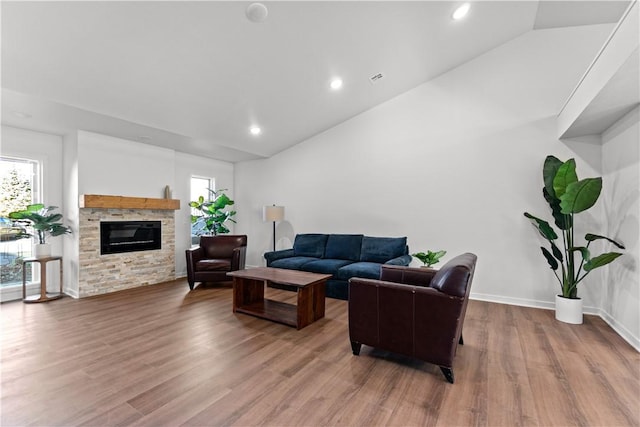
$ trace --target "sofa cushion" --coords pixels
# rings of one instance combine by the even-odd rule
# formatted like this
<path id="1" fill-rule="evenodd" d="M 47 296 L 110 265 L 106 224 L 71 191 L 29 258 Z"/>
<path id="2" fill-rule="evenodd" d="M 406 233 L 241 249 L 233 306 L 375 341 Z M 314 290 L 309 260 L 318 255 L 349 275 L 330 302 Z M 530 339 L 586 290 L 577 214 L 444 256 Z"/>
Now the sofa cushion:
<path id="1" fill-rule="evenodd" d="M 322 259 L 320 260 L 312 261 L 305 264 L 301 267 L 304 271 L 318 273 L 327 274 L 331 274 L 335 275 L 339 268 L 340 268 L 353 262 L 352 261 L 339 259 Z"/>
<path id="2" fill-rule="evenodd" d="M 326 242 L 328 236 L 325 234 L 298 234 L 295 238 L 293 247 L 295 256 L 322 258 L 324 254 Z"/>
<path id="3" fill-rule="evenodd" d="M 336 275 L 335 274 L 336 279 L 345 281 L 353 277 L 367 278 L 374 279 L 379 279 L 381 271 L 381 264 L 373 262 L 357 262 L 345 266 L 339 269 Z"/>
<path id="4" fill-rule="evenodd" d="M 328 236 L 324 256 L 324 258 L 359 261 L 363 235 L 336 234 L 332 234 Z"/>
<path id="5" fill-rule="evenodd" d="M 273 261 L 269 266 L 275 268 L 296 269 L 301 270 L 303 265 L 309 262 L 317 260 L 319 258 L 311 257 L 307 257 L 293 256 L 295 257 L 284 258 Z"/>
<path id="6" fill-rule="evenodd" d="M 391 238 L 389 237 L 375 237 L 363 236 L 360 261 L 369 262 L 374 262 L 383 263 L 397 257 L 404 255 L 407 251 L 406 242 L 406 237 Z"/>

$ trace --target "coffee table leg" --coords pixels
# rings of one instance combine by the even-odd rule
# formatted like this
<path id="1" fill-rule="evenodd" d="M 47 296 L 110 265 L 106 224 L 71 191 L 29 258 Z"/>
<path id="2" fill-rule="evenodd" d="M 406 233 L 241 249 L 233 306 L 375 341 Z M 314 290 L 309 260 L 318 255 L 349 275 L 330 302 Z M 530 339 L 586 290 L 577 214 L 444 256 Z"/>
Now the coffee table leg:
<path id="1" fill-rule="evenodd" d="M 264 300 L 264 281 L 260 280 L 256 280 L 237 277 L 233 277 L 233 313 L 239 307 L 245 306 L 250 304 Z"/>
<path id="2" fill-rule="evenodd" d="M 314 321 L 324 317 L 325 315 L 325 300 L 326 282 L 322 281 L 324 282 L 314 284 L 312 289 L 313 294 L 314 316 Z"/>
<path id="3" fill-rule="evenodd" d="M 297 328 L 298 330 L 303 328 L 314 321 L 313 289 L 312 290 L 313 285 L 302 288 L 298 288 L 297 293 Z"/>

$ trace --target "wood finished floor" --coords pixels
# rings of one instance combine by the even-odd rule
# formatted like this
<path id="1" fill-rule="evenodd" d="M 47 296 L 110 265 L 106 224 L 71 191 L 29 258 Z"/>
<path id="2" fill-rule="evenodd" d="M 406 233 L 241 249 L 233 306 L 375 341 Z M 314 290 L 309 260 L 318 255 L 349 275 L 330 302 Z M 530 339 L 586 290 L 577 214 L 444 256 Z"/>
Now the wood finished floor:
<path id="1" fill-rule="evenodd" d="M 364 347 L 360 356 L 352 356 L 348 339 L 346 302 L 327 298 L 327 317 L 301 330 L 231 312 L 231 288 L 197 288 L 189 293 L 186 281 L 178 281 L 80 300 L 68 298 L 34 306 L 16 302 L 1 304 L 1 426 L 110 425 L 188 426 L 259 425 L 286 426 L 304 425 L 483 426 L 640 426 L 640 355 L 597 317 L 586 316 L 583 326 L 555 322 L 552 311 L 470 301 L 465 324 L 464 341 L 454 362 L 455 384 L 448 384 L 436 366 Z M 281 299 L 292 298 L 291 292 L 268 289 L 268 296 Z"/>

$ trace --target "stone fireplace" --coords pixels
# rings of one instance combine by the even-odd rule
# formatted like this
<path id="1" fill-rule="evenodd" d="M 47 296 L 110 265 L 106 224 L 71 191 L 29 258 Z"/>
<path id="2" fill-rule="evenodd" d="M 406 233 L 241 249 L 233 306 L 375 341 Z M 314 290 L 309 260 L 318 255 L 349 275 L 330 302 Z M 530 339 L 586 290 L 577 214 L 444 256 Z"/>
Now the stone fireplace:
<path id="1" fill-rule="evenodd" d="M 174 280 L 175 276 L 175 227 L 174 210 L 179 208 L 179 200 L 134 198 L 115 196 L 97 196 L 87 195 L 80 198 L 79 245 L 79 298 Z M 147 222 L 159 222 L 161 233 L 160 249 L 156 249 L 106 254 L 101 254 L 101 222 L 117 223 L 122 222 L 136 223 Z"/>

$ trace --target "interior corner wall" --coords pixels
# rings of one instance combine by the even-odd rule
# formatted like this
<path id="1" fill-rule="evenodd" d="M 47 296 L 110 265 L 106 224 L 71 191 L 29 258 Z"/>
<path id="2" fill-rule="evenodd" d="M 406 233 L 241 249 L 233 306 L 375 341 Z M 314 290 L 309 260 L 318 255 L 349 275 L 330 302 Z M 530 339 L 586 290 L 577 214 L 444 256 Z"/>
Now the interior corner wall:
<path id="1" fill-rule="evenodd" d="M 78 178 L 78 132 L 71 132 L 63 137 L 63 185 L 65 190 L 63 194 L 64 199 L 65 223 L 71 228 L 72 234 L 66 237 L 64 248 L 65 293 L 75 298 L 79 298 L 79 219 Z"/>
<path id="2" fill-rule="evenodd" d="M 274 203 L 285 206 L 285 220 L 277 224 L 277 249 L 291 247 L 295 234 L 309 232 L 332 233 L 359 233 L 378 236 L 407 236 L 411 252 L 442 249 L 447 251 L 444 261 L 462 252 L 475 252 L 479 257 L 472 293 L 473 298 L 550 308 L 560 287 L 539 251 L 542 241 L 523 215 L 524 210 L 550 218 L 547 205 L 542 196 L 542 165 L 546 155 L 551 154 L 564 159 L 575 157 L 582 175 L 591 176 L 597 172 L 591 163 L 557 140 L 556 115 L 611 31 L 610 24 L 531 31 L 461 66 L 268 159 L 236 163 L 236 201 L 239 206 L 237 232 L 249 234 L 248 265 L 264 265 L 263 253 L 272 249 L 272 226 L 262 222 L 261 207 Z M 595 311 L 600 302 L 587 295 L 585 306 Z"/>
<path id="3" fill-rule="evenodd" d="M 640 144 L 640 107 L 636 107 L 602 134 L 603 168 L 603 195 L 605 202 L 607 229 L 605 235 L 623 243 L 627 249 L 620 251 L 625 254 L 603 269 L 604 285 L 602 312 L 606 321 L 640 351 L 640 251 L 639 247 L 640 235 Z M 619 250 L 608 244 L 607 251 Z"/>
<path id="4" fill-rule="evenodd" d="M 214 179 L 216 189 L 226 189 L 225 193 L 233 200 L 234 196 L 234 165 L 228 162 L 176 152 L 175 161 L 175 185 L 173 197 L 181 199 L 181 209 L 176 212 L 175 222 L 176 226 L 176 277 L 186 276 L 186 263 L 185 250 L 191 247 L 191 213 L 189 205 L 190 197 L 190 181 L 192 176 L 208 177 Z M 234 233 L 234 224 L 229 222 L 228 227 L 231 233 Z"/>

